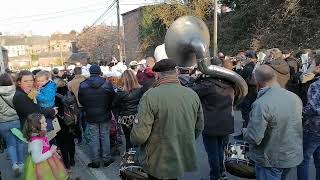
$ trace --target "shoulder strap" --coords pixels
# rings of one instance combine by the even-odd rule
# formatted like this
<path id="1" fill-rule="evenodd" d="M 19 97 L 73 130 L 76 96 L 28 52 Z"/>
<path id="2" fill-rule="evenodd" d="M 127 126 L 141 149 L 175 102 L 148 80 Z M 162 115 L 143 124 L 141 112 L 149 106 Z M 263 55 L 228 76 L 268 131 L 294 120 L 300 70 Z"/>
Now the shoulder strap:
<path id="1" fill-rule="evenodd" d="M 6 101 L 3 97 L 3 96 L 0 95 L 0 96 L 5 103 L 11 108 L 14 110 L 16 109 Z"/>
<path id="2" fill-rule="evenodd" d="M 62 99 L 64 96 L 59 93 L 56 93 L 56 95 L 57 97 Z"/>

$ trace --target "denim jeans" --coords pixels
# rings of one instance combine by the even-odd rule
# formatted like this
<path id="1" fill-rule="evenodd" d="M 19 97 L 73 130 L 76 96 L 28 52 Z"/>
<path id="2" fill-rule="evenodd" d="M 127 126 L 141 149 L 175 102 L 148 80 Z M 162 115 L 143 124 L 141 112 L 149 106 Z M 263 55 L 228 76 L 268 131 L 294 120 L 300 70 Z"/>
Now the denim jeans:
<path id="1" fill-rule="evenodd" d="M 111 158 L 110 153 L 110 141 L 109 136 L 110 122 L 105 122 L 107 123 L 88 123 L 87 126 L 88 129 L 91 133 L 91 141 L 90 139 L 89 144 L 91 151 L 91 155 L 92 161 L 96 161 L 103 160 L 107 161 Z"/>
<path id="2" fill-rule="evenodd" d="M 80 143 L 82 142 L 82 139 L 85 133 L 86 125 L 85 117 L 85 113 L 84 109 L 80 108 L 79 107 L 77 114 L 77 120 L 75 130 L 75 138 L 77 138 L 79 144 Z"/>
<path id="3" fill-rule="evenodd" d="M 54 130 L 53 124 L 52 120 L 53 122 L 53 119 L 46 117 L 46 119 L 47 127 L 46 127 L 48 132 Z"/>
<path id="4" fill-rule="evenodd" d="M 304 132 L 303 137 L 303 149 L 304 159 L 302 163 L 297 167 L 297 174 L 298 180 L 308 180 L 309 168 L 309 164 L 310 158 L 313 154 L 314 160 L 314 162 L 316 170 L 316 180 L 320 180 L 320 138 L 319 134 L 318 136 L 312 133 L 306 132 Z"/>
<path id="5" fill-rule="evenodd" d="M 256 180 L 285 180 L 288 174 L 291 169 L 289 168 L 279 168 L 267 167 L 263 167 L 259 165 L 256 164 L 255 166 L 256 174 Z"/>
<path id="6" fill-rule="evenodd" d="M 228 142 L 228 136 L 208 136 L 204 134 L 203 135 L 203 141 L 208 157 L 208 159 L 210 167 L 210 180 L 218 180 L 221 176 L 224 171 L 224 149 L 226 146 Z"/>
<path id="7" fill-rule="evenodd" d="M 47 125 L 47 127 L 46 127 L 48 132 L 53 130 L 54 129 L 52 121 L 53 121 L 54 117 L 50 116 L 45 116 Z M 51 109 L 55 107 L 51 107 L 45 108 L 41 107 L 41 109 Z"/>
<path id="8" fill-rule="evenodd" d="M 15 128 L 21 129 L 20 128 L 20 122 L 19 120 L 16 120 L 12 121 L 4 122 L 0 123 L 0 133 L 3 137 L 7 145 L 7 147 L 8 153 L 12 163 L 12 165 L 15 164 L 22 164 L 24 161 L 26 145 L 13 134 L 11 133 L 10 129 Z"/>

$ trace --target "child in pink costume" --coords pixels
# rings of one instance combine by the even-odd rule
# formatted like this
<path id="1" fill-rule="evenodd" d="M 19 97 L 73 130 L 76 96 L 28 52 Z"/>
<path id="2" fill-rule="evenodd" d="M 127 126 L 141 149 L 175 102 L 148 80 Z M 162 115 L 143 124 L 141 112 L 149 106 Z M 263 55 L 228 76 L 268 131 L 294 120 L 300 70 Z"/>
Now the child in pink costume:
<path id="1" fill-rule="evenodd" d="M 28 141 L 28 150 L 29 154 L 25 162 L 25 166 L 24 170 L 23 179 L 28 180 L 63 180 L 68 179 L 68 174 L 64 166 L 56 152 L 56 146 L 50 147 L 49 141 L 48 137 L 45 136 L 46 132 L 46 125 L 47 127 L 46 121 L 43 115 L 35 113 L 32 114 L 27 117 L 26 125 L 24 131 L 24 135 Z"/>

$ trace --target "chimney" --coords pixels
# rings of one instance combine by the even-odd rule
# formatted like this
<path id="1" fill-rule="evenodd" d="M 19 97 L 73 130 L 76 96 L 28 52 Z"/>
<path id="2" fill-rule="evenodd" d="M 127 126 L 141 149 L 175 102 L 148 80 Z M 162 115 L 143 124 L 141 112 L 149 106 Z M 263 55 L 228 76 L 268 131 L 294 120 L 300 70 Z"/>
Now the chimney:
<path id="1" fill-rule="evenodd" d="M 71 52 L 74 53 L 78 53 L 78 49 L 76 45 L 76 42 L 71 42 Z"/>

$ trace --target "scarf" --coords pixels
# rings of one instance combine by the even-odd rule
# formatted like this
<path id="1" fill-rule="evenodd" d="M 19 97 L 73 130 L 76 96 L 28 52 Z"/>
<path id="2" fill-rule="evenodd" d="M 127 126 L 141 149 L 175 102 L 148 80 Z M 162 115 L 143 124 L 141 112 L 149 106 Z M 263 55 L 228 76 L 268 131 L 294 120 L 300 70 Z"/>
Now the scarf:
<path id="1" fill-rule="evenodd" d="M 32 89 L 28 94 L 27 92 L 28 97 L 35 103 L 37 103 L 36 98 L 36 97 L 38 93 L 39 92 L 35 89 Z"/>
<path id="2" fill-rule="evenodd" d="M 175 75 L 171 75 L 167 76 L 160 78 L 154 83 L 153 87 L 157 87 L 161 85 L 161 84 L 174 83 L 179 83 L 180 85 L 180 82 L 177 76 Z"/>

